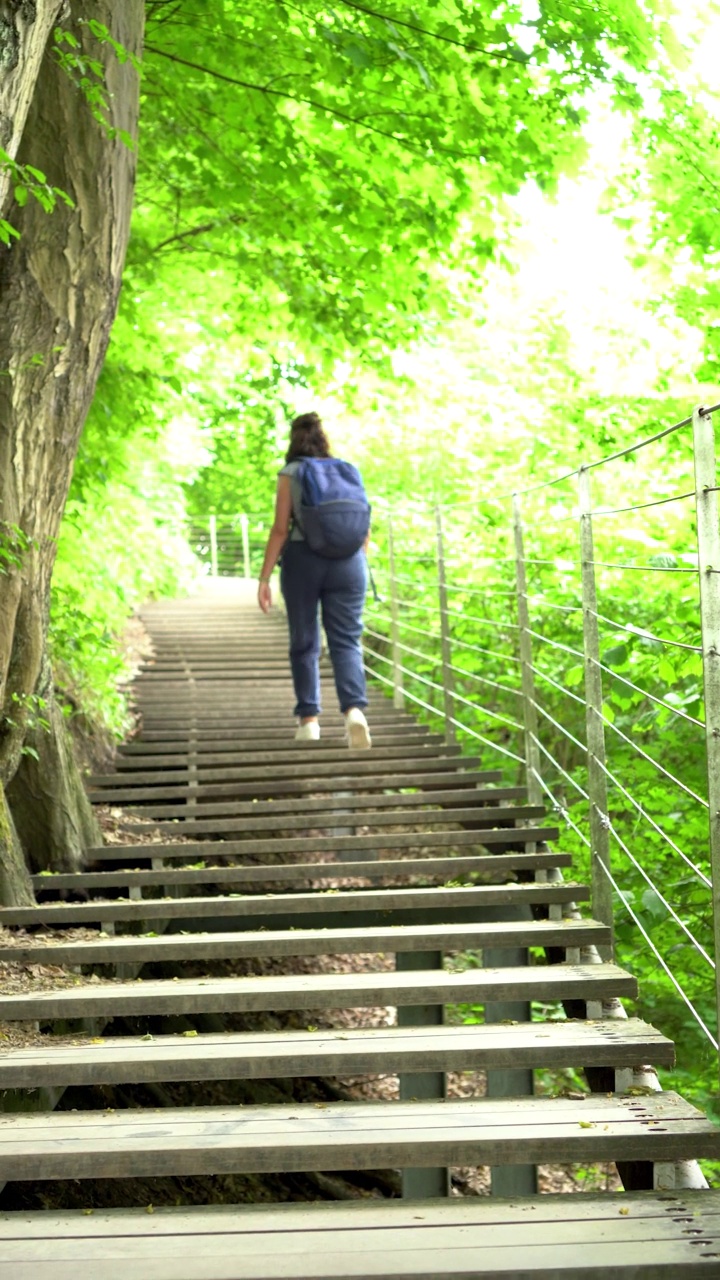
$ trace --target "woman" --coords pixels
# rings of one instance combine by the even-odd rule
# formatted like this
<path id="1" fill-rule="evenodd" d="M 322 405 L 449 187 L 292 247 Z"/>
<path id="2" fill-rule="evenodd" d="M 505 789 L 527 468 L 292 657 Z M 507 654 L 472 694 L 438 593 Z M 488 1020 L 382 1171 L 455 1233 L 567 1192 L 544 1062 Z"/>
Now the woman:
<path id="1" fill-rule="evenodd" d="M 286 603 L 290 640 L 289 655 L 296 698 L 295 715 L 299 721 L 295 736 L 300 742 L 320 739 L 320 691 L 319 670 L 320 642 L 319 607 L 327 639 L 341 711 L 345 717 L 347 739 L 350 748 L 369 748 L 372 744 L 364 710 L 367 705 L 366 684 L 361 646 L 362 616 L 367 584 L 366 545 L 343 559 L 330 559 L 313 551 L 306 542 L 302 522 L 300 485 L 297 474 L 302 458 L 329 458 L 332 454 L 318 414 L 310 412 L 293 419 L 285 465 L 278 475 L 274 523 L 269 535 L 259 581 L 258 603 L 265 614 L 271 609 L 270 575 L 282 553 L 281 588 Z"/>

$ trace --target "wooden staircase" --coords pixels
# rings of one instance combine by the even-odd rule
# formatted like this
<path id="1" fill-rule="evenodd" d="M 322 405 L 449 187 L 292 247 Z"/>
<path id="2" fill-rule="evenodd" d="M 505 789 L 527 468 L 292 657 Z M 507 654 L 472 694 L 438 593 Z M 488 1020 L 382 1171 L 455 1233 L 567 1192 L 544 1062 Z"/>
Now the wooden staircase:
<path id="1" fill-rule="evenodd" d="M 156 651 L 135 684 L 142 734 L 119 750 L 115 771 L 88 779 L 93 800 L 123 808 L 134 843 L 89 849 L 87 872 L 34 879 L 37 888 L 88 898 L 0 911 L 0 924 L 38 929 L 32 945 L 0 948 L 0 959 L 61 965 L 81 975 L 75 985 L 0 996 L 0 1021 L 36 1024 L 63 1038 L 0 1053 L 0 1088 L 13 1109 L 0 1114 L 0 1182 L 110 1179 L 132 1181 L 167 1176 L 402 1170 L 403 1199 L 251 1205 L 186 1204 L 149 1213 L 145 1204 L 114 1210 L 0 1212 L 0 1280 L 76 1280 L 78 1269 L 104 1280 L 221 1280 L 281 1277 L 619 1277 L 720 1276 L 720 1193 L 688 1187 L 687 1161 L 720 1158 L 719 1131 L 682 1097 L 645 1088 L 646 1064 L 671 1065 L 673 1044 L 652 1027 L 622 1014 L 619 998 L 637 994 L 634 977 L 609 960 L 610 930 L 576 911 L 589 889 L 561 876 L 572 860 L 549 846 L 559 833 L 525 797 L 376 695 L 371 705 L 372 751 L 348 752 L 338 716 L 326 713 L 321 743 L 294 744 L 283 618 L 264 618 L 236 591 L 150 606 L 144 614 Z M 347 1077 L 399 1075 L 399 1097 L 393 1101 L 214 1106 L 202 1102 L 209 1082 Z M 81 1111 L 51 1109 L 70 1086 L 161 1086 L 197 1081 L 197 1106 Z M 536 1164 L 615 1161 L 630 1188 L 624 1195 L 533 1195 Z M 541 1067 L 585 1069 L 594 1092 L 534 1097 L 531 1072 Z M 449 1169 L 481 1165 L 493 1167 L 493 1197 L 450 1196 Z M 397 1010 L 397 1026 L 332 1027 L 336 1011 L 380 1006 Z M 447 1071 L 486 1071 L 487 1096 L 445 1099 Z M 224 1031 L 220 1017 L 287 1012 L 284 1030 Z M 485 1007 L 480 1025 L 446 1025 L 444 1010 L 461 1003 Z M 395 956 L 395 966 L 351 971 L 328 957 Z M 261 975 L 219 977 L 201 966 L 259 960 Z M 42 938 L 42 930 L 81 925 L 98 932 L 83 941 Z M 564 1006 L 568 1018 L 532 1018 L 533 1004 Z M 142 1020 L 145 1034 L 115 1034 L 123 1019 Z M 22 1097 L 46 1098 L 45 1109 L 21 1110 Z M 475 958 L 468 968 L 446 961 L 464 952 Z M 319 1031 L 302 1025 L 311 1012 L 324 1022 Z"/>

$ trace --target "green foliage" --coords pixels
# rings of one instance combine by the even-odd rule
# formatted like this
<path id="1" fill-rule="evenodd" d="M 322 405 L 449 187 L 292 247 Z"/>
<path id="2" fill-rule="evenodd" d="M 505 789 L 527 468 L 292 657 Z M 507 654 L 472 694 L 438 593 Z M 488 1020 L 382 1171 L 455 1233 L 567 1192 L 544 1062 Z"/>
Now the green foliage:
<path id="1" fill-rule="evenodd" d="M 10 701 L 13 711 L 12 715 L 5 714 L 0 723 L 0 727 L 16 727 L 20 720 L 27 731 L 39 730 L 45 732 L 50 730 L 50 723 L 44 713 L 47 706 L 46 700 L 34 694 L 23 694 L 13 691 Z M 21 755 L 31 756 L 38 760 L 38 753 L 33 747 L 26 743 L 21 750 Z"/>
<path id="2" fill-rule="evenodd" d="M 136 148 L 134 140 L 126 131 L 116 129 L 108 124 L 109 102 L 109 91 L 106 81 L 106 69 L 101 61 L 91 55 L 72 31 L 57 26 L 53 33 L 52 54 L 59 65 L 72 82 L 89 107 L 94 119 L 103 126 L 109 138 L 118 138 L 132 149 Z M 140 61 L 120 43 L 114 39 L 106 26 L 98 21 L 80 19 L 78 26 L 91 37 L 91 41 L 110 48 L 120 64 L 130 62 L 140 72 Z"/>
<path id="3" fill-rule="evenodd" d="M 4 149 L 0 147 L 0 172 L 4 171 L 8 174 L 13 187 L 15 201 L 22 208 L 30 197 L 35 198 L 46 212 L 51 213 L 59 200 L 71 208 L 75 206 L 69 194 L 57 187 L 50 184 L 44 172 L 28 164 L 23 165 L 16 162 Z M 0 217 L 0 242 L 9 246 L 13 239 L 19 238 L 19 234 L 9 221 Z"/>
<path id="4" fill-rule="evenodd" d="M 31 545 L 31 540 L 17 524 L 0 521 L 0 576 L 7 575 L 10 571 L 21 569 L 24 555 Z"/>

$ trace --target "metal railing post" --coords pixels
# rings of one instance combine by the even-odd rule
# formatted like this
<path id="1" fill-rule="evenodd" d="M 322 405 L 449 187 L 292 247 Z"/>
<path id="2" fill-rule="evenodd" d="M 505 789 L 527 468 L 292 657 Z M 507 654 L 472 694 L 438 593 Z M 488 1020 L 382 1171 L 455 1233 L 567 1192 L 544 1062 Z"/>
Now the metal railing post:
<path id="1" fill-rule="evenodd" d="M 454 689 L 451 665 L 451 651 L 444 553 L 444 544 L 441 511 L 438 504 L 435 508 L 436 528 L 437 565 L 441 636 L 442 679 L 445 725 L 445 738 L 447 743 L 453 743 L 456 739 L 454 721 Z"/>
<path id="2" fill-rule="evenodd" d="M 399 618 L 397 585 L 395 569 L 393 525 L 391 513 L 388 513 L 387 525 L 388 529 L 388 545 L 391 621 L 392 670 L 393 682 L 393 704 L 396 709 L 404 710 L 404 699 L 402 683 L 402 668 L 399 644 Z"/>
<path id="3" fill-rule="evenodd" d="M 712 415 L 697 407 L 693 413 L 693 430 L 702 647 L 708 785 L 710 857 L 712 884 L 716 1006 L 720 1029 L 720 533 L 718 506 L 716 456 Z"/>
<path id="4" fill-rule="evenodd" d="M 209 531 L 211 562 L 211 574 L 214 578 L 218 576 L 218 557 L 217 534 L 217 522 L 216 515 L 212 514 L 209 518 Z"/>
<path id="5" fill-rule="evenodd" d="M 537 805 L 543 802 L 542 788 L 540 782 L 540 753 L 538 743 L 538 722 L 535 695 L 526 572 L 524 550 L 524 539 L 521 507 L 518 495 L 513 495 L 513 522 L 519 642 L 525 747 L 528 804 Z"/>
<path id="6" fill-rule="evenodd" d="M 595 919 L 613 928 L 612 886 L 604 870 L 610 870 L 610 846 L 607 781 L 604 769 L 606 761 L 604 726 L 602 717 L 603 695 L 598 626 L 590 479 L 588 470 L 581 466 L 578 477 L 582 590 L 583 632 L 585 663 L 585 695 L 591 858 L 592 908 Z M 612 959 L 612 942 L 609 947 L 598 947 L 603 960 Z"/>
<path id="7" fill-rule="evenodd" d="M 243 513 L 240 517 L 243 555 L 243 575 L 246 580 L 250 578 L 251 574 L 250 569 L 249 527 L 249 520 L 247 515 Z"/>

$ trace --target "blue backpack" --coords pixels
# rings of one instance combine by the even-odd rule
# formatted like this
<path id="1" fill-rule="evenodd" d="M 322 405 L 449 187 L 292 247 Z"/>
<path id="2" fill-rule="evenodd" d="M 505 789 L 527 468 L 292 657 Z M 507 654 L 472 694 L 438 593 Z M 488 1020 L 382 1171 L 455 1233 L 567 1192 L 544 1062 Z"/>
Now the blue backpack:
<path id="1" fill-rule="evenodd" d="M 355 553 L 363 544 L 369 532 L 371 510 L 359 472 L 354 465 L 337 458 L 303 458 L 296 473 L 301 495 L 301 527 L 308 545 L 316 553 L 332 559 L 346 558 Z"/>

